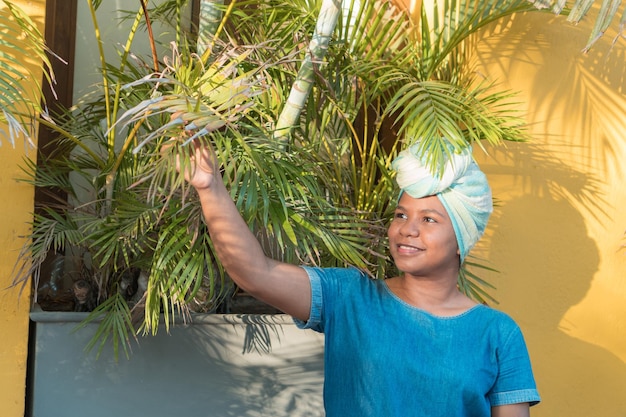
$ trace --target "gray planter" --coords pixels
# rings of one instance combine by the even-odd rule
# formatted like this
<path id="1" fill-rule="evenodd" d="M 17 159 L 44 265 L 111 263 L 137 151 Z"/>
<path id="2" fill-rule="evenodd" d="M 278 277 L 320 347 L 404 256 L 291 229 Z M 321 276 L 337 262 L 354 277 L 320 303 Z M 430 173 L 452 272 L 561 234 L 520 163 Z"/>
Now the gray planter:
<path id="1" fill-rule="evenodd" d="M 323 416 L 322 392 L 323 376 L 323 335 L 297 329 L 289 316 L 281 315 L 196 315 L 190 324 L 178 324 L 167 333 L 161 328 L 157 336 L 140 338 L 139 345 L 134 345 L 130 360 L 121 353 L 117 363 L 108 345 L 97 360 L 95 352 L 85 353 L 84 348 L 96 329 L 96 323 L 74 332 L 75 327 L 86 316 L 82 313 L 39 312 L 30 313 L 35 328 L 31 374 L 31 403 L 32 417 L 109 417 L 113 416 L 136 417 L 195 417 L 270 416 L 274 417 Z"/>

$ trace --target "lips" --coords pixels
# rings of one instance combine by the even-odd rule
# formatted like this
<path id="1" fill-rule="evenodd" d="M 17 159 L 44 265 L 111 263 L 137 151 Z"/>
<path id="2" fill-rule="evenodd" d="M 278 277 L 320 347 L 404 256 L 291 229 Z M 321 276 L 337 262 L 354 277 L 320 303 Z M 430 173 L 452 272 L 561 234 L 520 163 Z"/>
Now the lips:
<path id="1" fill-rule="evenodd" d="M 396 245 L 398 253 L 404 253 L 408 254 L 420 252 L 425 250 L 414 246 L 401 244 Z"/>

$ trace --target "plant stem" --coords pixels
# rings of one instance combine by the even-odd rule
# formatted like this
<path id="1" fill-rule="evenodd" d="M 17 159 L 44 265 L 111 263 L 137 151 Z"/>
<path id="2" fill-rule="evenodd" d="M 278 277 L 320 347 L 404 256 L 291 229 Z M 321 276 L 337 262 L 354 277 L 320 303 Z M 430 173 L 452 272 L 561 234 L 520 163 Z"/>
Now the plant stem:
<path id="1" fill-rule="evenodd" d="M 150 19 L 146 3 L 146 0 L 140 0 L 143 12 L 145 17 L 146 25 L 148 33 L 149 41 L 151 49 L 153 61 L 153 66 L 154 64 L 153 70 L 157 73 L 159 69 L 157 53 Z"/>
<path id="2" fill-rule="evenodd" d="M 98 47 L 103 83 L 103 90 L 105 98 L 105 104 L 107 119 L 107 131 L 111 131 L 111 125 L 109 117 L 110 112 L 109 87 L 106 65 L 106 58 L 104 52 L 102 39 L 96 14 L 96 10 L 92 0 L 88 0 L 88 4 L 92 19 L 92 22 L 94 26 L 94 33 Z"/>
<path id="3" fill-rule="evenodd" d="M 95 161 L 97 161 L 100 169 L 104 169 L 106 162 L 100 158 L 98 154 L 94 152 L 91 148 L 84 143 L 78 138 L 56 124 L 52 121 L 42 118 L 38 119 L 38 123 L 60 134 L 64 138 L 69 140 L 82 149 L 86 153 Z"/>
<path id="4" fill-rule="evenodd" d="M 203 56 L 206 50 L 212 47 L 212 41 L 218 31 L 219 25 L 223 19 L 220 15 L 220 10 L 218 5 L 223 5 L 224 0 L 201 0 L 200 2 L 199 19 L 198 24 L 197 51 L 199 55 Z"/>
<path id="5" fill-rule="evenodd" d="M 331 35 L 336 26 L 342 1 L 340 0 L 323 0 L 314 33 L 307 49 L 306 54 L 284 107 L 277 121 L 273 137 L 284 149 L 288 140 L 288 136 L 300 115 L 313 85 L 314 79 L 315 68 L 322 63 L 326 54 L 330 40 Z"/>
<path id="6" fill-rule="evenodd" d="M 210 40 L 207 45 L 206 49 L 202 54 L 202 59 L 201 57 L 202 62 L 206 62 L 212 53 L 213 48 L 215 44 L 215 41 L 219 36 L 225 25 L 227 21 L 229 16 L 234 8 L 234 7 L 238 0 L 232 0 L 229 5 L 225 13 L 225 15 L 221 20 L 219 25 L 215 31 L 215 33 L 211 34 Z"/>
<path id="7" fill-rule="evenodd" d="M 112 204 L 114 184 L 118 169 L 125 154 L 128 148 L 126 144 L 130 141 L 126 141 L 125 145 L 116 157 L 115 150 L 116 133 L 114 128 L 119 108 L 122 85 L 119 81 L 116 84 L 112 113 L 107 105 L 108 146 L 109 154 L 109 160 L 114 164 L 106 177 L 105 186 L 105 208 L 108 213 L 110 211 Z M 140 23 L 144 13 L 142 7 L 137 13 L 125 45 L 123 50 L 123 54 L 120 60 L 119 72 L 123 73 L 130 53 L 130 49 Z M 141 124 L 141 122 L 135 126 L 130 137 L 132 139 Z"/>

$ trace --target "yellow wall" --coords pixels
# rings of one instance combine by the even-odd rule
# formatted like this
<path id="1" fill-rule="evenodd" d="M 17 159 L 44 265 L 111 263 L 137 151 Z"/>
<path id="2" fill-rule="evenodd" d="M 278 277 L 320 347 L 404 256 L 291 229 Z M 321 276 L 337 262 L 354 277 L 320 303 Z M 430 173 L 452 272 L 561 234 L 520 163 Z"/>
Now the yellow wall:
<path id="1" fill-rule="evenodd" d="M 19 138 L 14 149 L 3 136 L 0 148 L 0 199 L 2 206 L 0 213 L 0 413 L 1 417 L 23 417 L 25 408 L 25 391 L 28 330 L 29 290 L 18 298 L 19 291 L 5 289 L 11 282 L 11 274 L 20 246 L 20 237 L 27 232 L 26 224 L 31 218 L 34 190 L 26 184 L 18 183 L 13 179 L 21 175 L 18 165 L 27 153 L 22 142 Z M 29 1 L 13 1 L 28 12 L 29 16 L 39 23 L 43 34 L 43 17 L 45 10 L 45 0 Z"/>
<path id="2" fill-rule="evenodd" d="M 493 150 L 491 157 L 475 151 L 478 161 L 487 173 L 498 203 L 480 252 L 500 272 L 486 275 L 497 287 L 494 295 L 500 302 L 499 308 L 511 314 L 520 324 L 526 336 L 543 402 L 532 410 L 533 417 L 626 417 L 626 250 L 621 250 L 626 224 L 626 47 L 624 40 L 608 53 L 611 34 L 587 55 L 580 53 L 589 35 L 589 25 L 572 26 L 549 15 L 531 14 L 510 22 L 510 31 L 502 36 L 492 36 L 478 43 L 480 72 L 504 86 L 519 92 L 520 109 L 526 113 L 533 139 L 531 143 L 509 145 L 507 149 Z"/>

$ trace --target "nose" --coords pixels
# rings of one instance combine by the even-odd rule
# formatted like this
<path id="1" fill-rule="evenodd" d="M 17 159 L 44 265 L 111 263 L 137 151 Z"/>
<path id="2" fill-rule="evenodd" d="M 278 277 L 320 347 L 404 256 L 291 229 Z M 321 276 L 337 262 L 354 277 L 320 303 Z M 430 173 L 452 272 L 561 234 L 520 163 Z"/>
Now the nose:
<path id="1" fill-rule="evenodd" d="M 419 222 L 410 220 L 405 220 L 407 221 L 403 222 L 399 229 L 399 231 L 402 236 L 413 237 L 419 236 L 420 232 Z"/>

